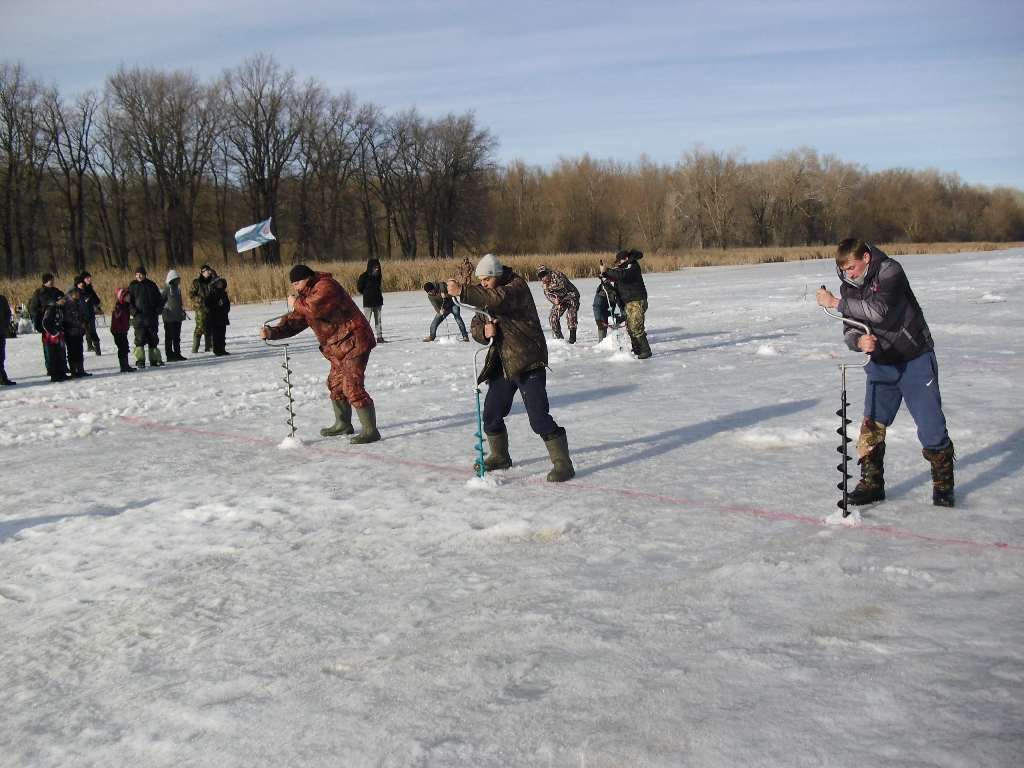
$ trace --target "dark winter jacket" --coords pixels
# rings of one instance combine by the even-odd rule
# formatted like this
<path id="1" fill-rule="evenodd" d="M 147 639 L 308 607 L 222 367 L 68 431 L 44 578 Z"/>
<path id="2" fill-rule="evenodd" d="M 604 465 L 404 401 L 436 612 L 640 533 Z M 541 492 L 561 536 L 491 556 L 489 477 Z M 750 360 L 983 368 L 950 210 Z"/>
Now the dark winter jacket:
<path id="1" fill-rule="evenodd" d="M 131 283 L 128 289 L 131 299 L 131 314 L 133 327 L 158 327 L 160 315 L 163 308 L 163 298 L 159 289 L 153 281 L 146 278 L 141 281 L 135 281 Z"/>
<path id="2" fill-rule="evenodd" d="M 115 304 L 111 314 L 110 332 L 114 335 L 127 334 L 130 328 L 130 302 L 131 298 L 127 288 L 117 288 L 115 295 Z"/>
<path id="3" fill-rule="evenodd" d="M 872 360 L 879 363 L 893 365 L 912 360 L 934 349 L 929 328 L 901 265 L 870 244 L 870 261 L 859 286 L 847 278 L 844 270 L 838 269 L 842 284 L 840 292 L 841 297 L 838 309 L 843 316 L 865 323 L 878 339 L 875 352 L 871 354 Z M 844 333 L 847 345 L 851 350 L 859 351 L 858 342 L 864 331 L 848 326 Z"/>
<path id="4" fill-rule="evenodd" d="M 451 311 L 454 306 L 454 302 L 453 298 L 443 291 L 443 287 L 435 283 L 436 292 L 432 294 L 428 292 L 427 296 L 435 311 L 440 314 L 445 314 Z"/>
<path id="5" fill-rule="evenodd" d="M 368 354 L 376 345 L 373 330 L 348 293 L 329 273 L 317 272 L 313 282 L 304 288 L 296 299 L 291 313 L 287 315 L 275 326 L 270 329 L 270 339 L 279 339 L 294 336 L 308 327 L 312 329 L 321 345 L 322 355 L 333 363 L 350 357 Z"/>
<path id="6" fill-rule="evenodd" d="M 66 335 L 79 337 L 84 335 L 88 325 L 86 317 L 86 308 L 87 306 L 80 296 L 76 298 L 69 296 L 63 310 L 63 320 L 64 330 Z"/>
<path id="7" fill-rule="evenodd" d="M 218 277 L 205 299 L 206 315 L 206 324 L 211 327 L 218 327 L 230 325 L 229 317 L 230 307 L 230 301 L 226 289 L 226 280 Z"/>
<path id="8" fill-rule="evenodd" d="M 180 287 L 180 278 L 175 271 L 168 272 L 167 284 L 161 290 L 161 295 L 164 302 L 164 306 L 162 312 L 162 320 L 166 323 L 170 322 L 175 323 L 185 322 L 186 316 L 183 304 L 183 296 Z M 179 285 L 172 285 L 171 282 L 176 279 L 179 280 Z"/>
<path id="9" fill-rule="evenodd" d="M 463 286 L 461 298 L 464 303 L 486 309 L 497 321 L 497 331 L 477 383 L 493 380 L 501 375 L 510 380 L 521 374 L 534 369 L 546 367 L 548 360 L 547 345 L 532 293 L 525 280 L 506 265 L 495 289 L 486 289 L 481 286 Z M 471 324 L 472 335 L 478 343 L 487 345 L 488 341 L 484 334 L 484 317 L 476 313 Z"/>
<path id="10" fill-rule="evenodd" d="M 93 285 L 86 283 L 83 288 L 81 298 L 91 307 L 93 322 L 95 321 L 95 317 L 102 312 L 102 308 L 101 301 L 97 294 Z"/>
<path id="11" fill-rule="evenodd" d="M 599 324 L 607 325 L 611 313 L 618 313 L 622 308 L 621 303 L 616 286 L 611 281 L 602 281 L 598 284 L 593 301 L 593 310 L 595 319 Z"/>
<path id="12" fill-rule="evenodd" d="M 367 270 L 360 275 L 357 281 L 357 290 L 362 296 L 362 303 L 364 307 L 379 307 L 383 305 L 383 299 L 381 287 L 382 281 L 382 272 L 378 269 L 377 274 L 372 273 L 375 267 L 380 268 L 380 261 L 372 257 L 367 263 Z"/>
<path id="13" fill-rule="evenodd" d="M 65 322 L 64 313 L 64 308 L 59 305 L 56 301 L 52 301 L 46 307 L 41 320 L 41 328 L 42 332 L 50 337 L 47 341 L 49 343 L 58 343 L 63 339 Z M 59 296 L 63 294 L 58 291 Z"/>
<path id="14" fill-rule="evenodd" d="M 0 337 L 5 338 L 11 335 L 11 329 L 12 311 L 8 300 L 6 296 L 0 294 Z"/>
<path id="15" fill-rule="evenodd" d="M 605 269 L 604 274 L 607 278 L 615 281 L 622 303 L 627 304 L 634 301 L 646 300 L 648 297 L 638 260 L 644 256 L 641 251 L 630 251 L 627 259 L 622 265 Z"/>
<path id="16" fill-rule="evenodd" d="M 49 287 L 44 285 L 39 288 L 35 291 L 30 299 L 28 306 L 28 310 L 33 320 L 34 326 L 37 332 L 43 333 L 42 319 L 47 306 L 55 301 L 63 292 L 54 286 Z"/>

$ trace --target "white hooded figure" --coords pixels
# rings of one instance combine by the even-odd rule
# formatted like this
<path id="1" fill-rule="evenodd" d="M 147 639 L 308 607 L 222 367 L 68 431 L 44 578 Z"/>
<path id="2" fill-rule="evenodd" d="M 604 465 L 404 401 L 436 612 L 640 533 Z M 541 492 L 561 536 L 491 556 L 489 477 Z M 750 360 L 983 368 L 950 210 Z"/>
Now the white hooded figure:
<path id="1" fill-rule="evenodd" d="M 167 273 L 165 286 L 160 290 L 164 300 L 164 306 L 161 317 L 164 325 L 165 335 L 165 354 L 168 362 L 185 361 L 180 351 L 180 336 L 182 323 L 187 319 L 183 303 L 183 297 L 180 287 L 181 277 L 175 270 L 171 269 Z"/>

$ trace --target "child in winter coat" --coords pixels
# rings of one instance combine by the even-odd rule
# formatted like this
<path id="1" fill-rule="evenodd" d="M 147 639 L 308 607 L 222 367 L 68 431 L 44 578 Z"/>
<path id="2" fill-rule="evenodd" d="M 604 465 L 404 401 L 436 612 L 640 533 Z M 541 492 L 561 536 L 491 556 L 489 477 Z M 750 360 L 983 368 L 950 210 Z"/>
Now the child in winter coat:
<path id="1" fill-rule="evenodd" d="M 46 305 L 40 323 L 43 335 L 44 355 L 46 361 L 47 371 L 53 383 L 69 379 L 63 343 L 64 339 L 64 307 L 67 301 L 66 295 L 58 290 L 56 298 Z"/>
<path id="2" fill-rule="evenodd" d="M 114 338 L 120 365 L 120 372 L 135 372 L 136 368 L 131 366 L 129 360 L 130 347 L 128 339 L 128 334 L 130 327 L 130 305 L 131 297 L 126 287 L 118 287 L 115 292 L 115 304 L 111 314 L 110 330 Z"/>
<path id="3" fill-rule="evenodd" d="M 181 356 L 180 343 L 180 337 L 182 324 L 186 317 L 183 305 L 183 297 L 180 287 L 181 279 L 179 274 L 173 269 L 166 274 L 166 285 L 160 290 L 164 303 L 162 315 L 165 337 L 165 350 L 167 362 L 184 361 L 188 358 Z"/>
<path id="4" fill-rule="evenodd" d="M 213 350 L 215 355 L 220 356 L 231 354 L 225 350 L 226 338 L 226 328 L 229 324 L 230 300 L 226 291 L 227 283 L 223 277 L 218 277 L 214 282 L 212 287 L 205 300 L 205 305 L 207 310 L 206 327 L 213 340 Z"/>
<path id="5" fill-rule="evenodd" d="M 82 300 L 82 291 L 76 284 L 67 289 L 67 299 L 64 309 L 64 337 L 68 368 L 73 379 L 91 375 L 84 371 L 84 343 L 88 325 L 86 318 L 86 306 Z"/>

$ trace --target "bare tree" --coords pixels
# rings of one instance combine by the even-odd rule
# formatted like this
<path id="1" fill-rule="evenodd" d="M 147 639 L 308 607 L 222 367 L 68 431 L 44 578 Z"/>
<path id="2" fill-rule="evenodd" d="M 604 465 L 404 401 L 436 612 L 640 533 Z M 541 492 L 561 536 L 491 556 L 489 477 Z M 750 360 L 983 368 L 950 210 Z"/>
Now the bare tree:
<path id="1" fill-rule="evenodd" d="M 250 203 L 250 212 L 256 222 L 277 216 L 279 191 L 283 175 L 295 158 L 295 151 L 303 126 L 303 108 L 294 83 L 294 73 L 290 70 L 283 72 L 274 58 L 260 53 L 244 61 L 234 69 L 225 73 L 224 84 L 226 106 L 225 132 L 232 159 L 238 169 L 238 181 Z M 280 240 L 273 240 L 261 247 L 264 263 L 281 264 Z M 271 229 L 278 236 L 276 224 L 272 222 Z"/>
<path id="2" fill-rule="evenodd" d="M 221 126 L 221 98 L 217 87 L 202 84 L 193 72 L 180 70 L 168 73 L 149 69 L 121 69 L 107 80 L 114 107 L 123 115 L 127 142 L 139 160 L 144 195 L 151 210 L 159 215 L 164 252 L 168 266 L 192 266 L 197 214 L 196 207 L 205 179 L 205 175 Z"/>
<path id="3" fill-rule="evenodd" d="M 79 272 L 86 270 L 86 215 L 87 183 L 89 179 L 92 145 L 92 130 L 99 103 L 99 95 L 93 90 L 79 96 L 70 104 L 55 96 L 50 105 L 50 130 L 52 135 L 54 166 L 53 175 L 65 204 L 68 219 L 69 249 L 75 270 Z"/>
<path id="4" fill-rule="evenodd" d="M 52 134 L 47 128 L 49 106 L 55 95 L 27 74 L 22 66 L 3 63 L 0 67 L 0 215 L 7 276 L 25 276 L 38 265 L 37 249 L 41 244 L 44 228 L 43 182 L 48 161 L 53 150 Z"/>

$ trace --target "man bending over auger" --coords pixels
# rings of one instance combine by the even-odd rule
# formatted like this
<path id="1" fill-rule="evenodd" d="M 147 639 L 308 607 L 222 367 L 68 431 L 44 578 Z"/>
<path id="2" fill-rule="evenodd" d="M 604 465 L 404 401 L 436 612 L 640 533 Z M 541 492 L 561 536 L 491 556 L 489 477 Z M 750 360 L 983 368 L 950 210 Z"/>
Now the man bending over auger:
<path id="1" fill-rule="evenodd" d="M 355 445 L 379 441 L 374 404 L 364 387 L 365 370 L 370 352 L 376 345 L 372 328 L 344 288 L 329 273 L 312 271 L 308 266 L 299 264 L 291 269 L 289 278 L 298 296 L 287 299 L 292 310 L 276 326 L 261 328 L 260 338 L 274 340 L 293 336 L 310 327 L 321 344 L 321 352 L 330 362 L 331 368 L 327 383 L 336 419 L 334 425 L 320 430 L 323 436 L 351 434 L 354 430 L 351 421 L 351 410 L 355 408 L 362 430 L 349 441 Z"/>
<path id="2" fill-rule="evenodd" d="M 495 319 L 486 322 L 482 314 L 475 314 L 470 331 L 477 343 L 486 344 L 493 339 L 477 383 L 489 382 L 483 412 L 483 427 L 491 453 L 483 462 L 485 471 L 509 469 L 513 464 L 508 452 L 508 436 L 504 419 L 509 414 L 516 392 L 521 393 L 532 428 L 544 441 L 553 465 L 546 479 L 552 482 L 564 482 L 576 475 L 568 451 L 566 432 L 550 415 L 546 388 L 547 344 L 533 297 L 527 282 L 509 267 L 503 266 L 497 257 L 487 253 L 479 262 L 475 270 L 480 286 L 464 285 L 454 279 L 447 280 L 448 295 L 462 297 L 466 304 L 484 309 Z"/>

